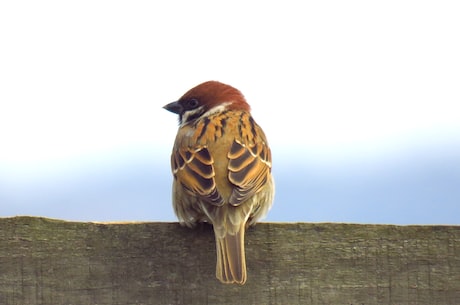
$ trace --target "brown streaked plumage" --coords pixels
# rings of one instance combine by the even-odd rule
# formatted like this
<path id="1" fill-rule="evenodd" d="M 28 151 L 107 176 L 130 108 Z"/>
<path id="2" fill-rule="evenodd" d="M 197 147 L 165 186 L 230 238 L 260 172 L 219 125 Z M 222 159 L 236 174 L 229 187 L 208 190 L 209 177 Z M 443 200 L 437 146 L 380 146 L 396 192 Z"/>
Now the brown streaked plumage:
<path id="1" fill-rule="evenodd" d="M 228 85 L 213 80 L 196 86 L 183 95 L 178 101 L 168 104 L 164 108 L 179 115 L 180 126 L 176 138 L 171 158 L 171 164 L 174 178 L 173 183 L 173 204 L 175 212 L 181 223 L 191 227 L 198 222 L 211 222 L 215 231 L 217 253 L 216 276 L 222 283 L 231 283 L 244 284 L 246 280 L 246 266 L 244 248 L 244 236 L 246 227 L 253 224 L 267 213 L 271 206 L 274 194 L 274 184 L 271 172 L 271 153 L 264 133 L 251 116 L 249 106 L 240 91 Z"/>

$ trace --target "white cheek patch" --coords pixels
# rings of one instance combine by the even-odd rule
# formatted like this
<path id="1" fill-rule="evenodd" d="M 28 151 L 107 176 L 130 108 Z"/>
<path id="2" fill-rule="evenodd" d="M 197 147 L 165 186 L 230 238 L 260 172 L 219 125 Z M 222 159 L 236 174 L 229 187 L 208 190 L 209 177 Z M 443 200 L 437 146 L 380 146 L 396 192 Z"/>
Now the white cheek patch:
<path id="1" fill-rule="evenodd" d="M 194 116 L 195 116 L 203 111 L 203 106 L 201 106 L 197 108 L 192 110 L 185 111 L 182 115 L 181 122 L 180 121 L 180 126 L 182 126 L 189 123 L 189 119 Z"/>
<path id="2" fill-rule="evenodd" d="M 183 113 L 182 116 L 180 124 L 181 127 L 185 125 L 190 123 L 192 121 L 198 120 L 211 115 L 225 111 L 229 108 L 227 107 L 233 103 L 231 102 L 223 102 L 216 106 L 215 106 L 204 113 L 200 115 L 199 115 L 203 110 L 203 106 L 201 106 L 195 109 L 191 110 L 189 110 Z"/>
<path id="3" fill-rule="evenodd" d="M 231 102 L 224 102 L 220 104 L 216 106 L 215 106 L 207 111 L 207 112 L 202 115 L 202 117 L 205 117 L 213 114 L 222 112 L 226 110 L 227 110 L 227 106 L 228 106 L 233 103 Z"/>

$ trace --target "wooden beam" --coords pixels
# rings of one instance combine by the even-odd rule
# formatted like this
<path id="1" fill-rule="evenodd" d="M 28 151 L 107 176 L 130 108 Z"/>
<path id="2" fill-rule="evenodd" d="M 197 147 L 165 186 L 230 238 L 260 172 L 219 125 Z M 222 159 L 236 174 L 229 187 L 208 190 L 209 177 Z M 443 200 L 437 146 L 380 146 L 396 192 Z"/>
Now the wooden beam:
<path id="1" fill-rule="evenodd" d="M 460 226 L 406 226 L 327 223 L 261 223 L 248 230 L 246 237 L 246 251 L 248 270 L 248 280 L 245 286 L 223 285 L 215 279 L 215 246 L 211 226 L 203 225 L 191 230 L 174 223 L 93 223 L 71 222 L 31 217 L 0 218 L 0 304 L 17 305 L 40 304 L 281 304 L 428 304 L 460 305 Z"/>

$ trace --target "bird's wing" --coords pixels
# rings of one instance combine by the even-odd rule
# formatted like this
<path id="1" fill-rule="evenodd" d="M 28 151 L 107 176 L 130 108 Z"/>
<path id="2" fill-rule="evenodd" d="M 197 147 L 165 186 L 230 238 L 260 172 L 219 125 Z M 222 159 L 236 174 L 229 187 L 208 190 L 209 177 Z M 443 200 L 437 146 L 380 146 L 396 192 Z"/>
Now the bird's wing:
<path id="1" fill-rule="evenodd" d="M 225 202 L 217 190 L 215 179 L 215 173 L 213 163 L 214 161 L 208 150 L 205 146 L 200 146 L 195 148 L 180 148 L 174 151 L 171 157 L 171 162 L 174 176 L 188 192 L 194 195 L 197 195 L 215 205 L 221 205 Z"/>
<path id="2" fill-rule="evenodd" d="M 229 174 L 229 181 L 235 185 L 235 187 L 229 199 L 230 204 L 237 206 L 248 199 L 262 188 L 269 178 L 271 169 L 271 153 L 266 141 L 260 141 L 253 143 L 243 143 L 242 141 L 235 139 L 231 146 L 228 156 L 229 160 L 228 166 Z"/>

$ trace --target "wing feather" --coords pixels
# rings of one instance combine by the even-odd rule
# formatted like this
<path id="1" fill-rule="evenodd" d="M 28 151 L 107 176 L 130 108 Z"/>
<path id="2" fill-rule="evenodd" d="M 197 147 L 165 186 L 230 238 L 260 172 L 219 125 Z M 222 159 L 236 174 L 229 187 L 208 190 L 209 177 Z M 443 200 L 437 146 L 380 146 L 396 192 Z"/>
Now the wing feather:
<path id="1" fill-rule="evenodd" d="M 196 196 L 196 195 L 213 204 L 219 206 L 223 204 L 224 200 L 217 190 L 215 179 L 215 173 L 213 163 L 213 159 L 205 145 L 194 149 L 188 148 L 182 148 L 173 152 L 171 162 L 173 169 L 174 176 L 189 193 Z"/>
<path id="2" fill-rule="evenodd" d="M 235 185 L 235 187 L 229 199 L 229 203 L 235 206 L 237 206 L 248 199 L 263 187 L 269 176 L 271 168 L 271 154 L 268 145 L 262 141 L 251 144 L 246 144 L 235 139 L 228 153 L 229 162 L 228 166 L 230 182 Z"/>

